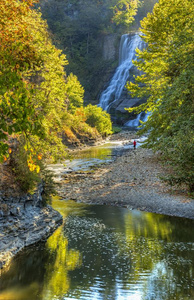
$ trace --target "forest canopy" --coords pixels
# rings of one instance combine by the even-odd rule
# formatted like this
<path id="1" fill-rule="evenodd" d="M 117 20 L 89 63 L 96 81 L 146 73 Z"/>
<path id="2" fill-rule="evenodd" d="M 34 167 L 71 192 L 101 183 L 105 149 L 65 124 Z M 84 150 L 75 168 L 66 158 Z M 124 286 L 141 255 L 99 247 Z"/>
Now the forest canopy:
<path id="1" fill-rule="evenodd" d="M 175 171 L 168 179 L 171 184 L 179 184 L 183 183 L 187 184 L 193 193 L 194 187 L 194 179 L 193 175 L 194 171 L 193 147 L 194 113 L 193 90 L 194 83 L 193 60 L 194 53 L 193 42 L 193 32 L 194 4 L 192 0 L 161 0 L 155 6 L 153 12 L 149 14 L 141 23 L 142 38 L 147 44 L 147 48 L 142 51 L 137 50 L 138 60 L 134 64 L 142 71 L 142 75 L 137 77 L 135 83 L 128 83 L 127 88 L 133 96 L 143 97 L 147 98 L 148 102 L 128 111 L 145 111 L 150 113 L 148 120 L 139 133 L 148 133 L 148 137 L 146 141 L 145 146 L 162 152 L 165 161 L 171 164 Z"/>
<path id="2" fill-rule="evenodd" d="M 86 118 L 75 112 L 83 106 L 83 100 L 84 90 L 75 75 L 71 74 L 67 76 L 65 69 L 68 63 L 65 55 L 53 45 L 48 30 L 46 22 L 42 18 L 41 13 L 33 8 L 36 1 L 30 0 L 2 0 L 0 4 L 1 17 L 0 20 L 0 158 L 2 162 L 11 161 L 14 172 L 19 176 L 22 174 L 27 177 L 25 173 L 32 172 L 39 173 L 43 159 L 49 159 L 56 160 L 60 158 L 64 158 L 66 156 L 64 139 L 74 139 L 78 142 L 77 134 L 82 133 L 82 136 L 93 139 L 101 135 L 107 135 L 107 129 L 110 134 L 112 126 L 111 122 L 107 123 L 108 128 L 99 133 L 94 123 L 92 127 L 86 123 Z M 106 118 L 110 120 L 110 116 L 107 113 Z"/>

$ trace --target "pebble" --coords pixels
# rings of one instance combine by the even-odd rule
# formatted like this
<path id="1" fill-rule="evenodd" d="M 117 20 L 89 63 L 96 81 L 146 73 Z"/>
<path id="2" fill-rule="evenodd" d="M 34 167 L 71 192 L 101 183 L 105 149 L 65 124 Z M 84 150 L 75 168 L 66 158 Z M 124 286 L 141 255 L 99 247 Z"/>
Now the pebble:
<path id="1" fill-rule="evenodd" d="M 130 150 L 122 156 L 110 163 L 102 166 L 94 170 L 93 174 L 87 173 L 87 180 L 84 178 L 74 173 L 66 175 L 68 179 L 63 185 L 58 188 L 59 194 L 66 199 L 73 199 L 76 201 L 94 204 L 103 204 L 114 205 L 149 211 L 167 215 L 170 215 L 194 219 L 194 200 L 188 197 L 186 190 L 183 195 L 177 188 L 172 188 L 161 181 L 160 177 L 166 174 L 167 170 L 160 164 L 159 156 L 151 151 L 153 150 L 140 148 Z M 123 134 L 114 136 L 115 140 L 126 138 L 128 141 L 138 137 L 133 135 L 135 133 L 127 132 Z"/>

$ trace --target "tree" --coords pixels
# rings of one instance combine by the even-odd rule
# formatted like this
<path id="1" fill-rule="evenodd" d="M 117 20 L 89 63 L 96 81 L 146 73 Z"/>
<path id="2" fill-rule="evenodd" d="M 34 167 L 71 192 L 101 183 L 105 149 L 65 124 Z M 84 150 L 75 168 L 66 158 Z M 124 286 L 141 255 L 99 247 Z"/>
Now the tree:
<path id="1" fill-rule="evenodd" d="M 0 87 L 1 85 L 0 94 L 0 160 L 7 154 L 8 144 L 7 142 L 9 135 L 23 132 L 27 135 L 29 131 L 39 134 L 42 134 L 39 116 L 35 111 L 35 107 L 32 102 L 33 87 L 23 74 L 27 74 L 29 69 L 38 66 L 41 62 L 40 58 L 35 50 L 34 45 L 32 41 L 32 37 L 27 28 L 29 11 L 33 1 L 10 1 L 2 0 L 0 4 L 1 17 L 0 22 Z"/>
<path id="2" fill-rule="evenodd" d="M 1 3 L 1 17 L 0 24 L 1 28 L 0 35 L 0 61 L 1 65 L 0 82 L 1 89 L 0 96 L 0 111 L 1 115 L 0 124 L 0 153 L 1 159 L 7 155 L 8 141 L 10 137 L 17 137 L 18 141 L 22 135 L 22 141 L 27 151 L 33 148 L 39 148 L 43 151 L 47 149 L 54 149 L 54 146 L 60 147 L 62 152 L 63 146 L 58 136 L 61 126 L 61 119 L 66 107 L 64 101 L 64 96 L 66 88 L 64 67 L 67 63 L 66 57 L 58 50 L 53 46 L 49 37 L 46 23 L 41 18 L 41 14 L 32 8 L 34 1 L 23 1 L 15 0 L 7 1 L 3 0 Z M 35 161 L 32 157 L 32 151 L 30 150 L 28 160 L 31 169 L 34 169 L 33 164 L 29 162 Z M 44 147 L 40 146 L 43 142 Z"/>
<path id="3" fill-rule="evenodd" d="M 138 6 L 140 3 L 140 1 L 138 0 L 119 0 L 113 8 L 113 17 L 112 19 L 116 24 L 117 25 L 123 24 L 128 26 L 130 24 L 134 21 L 134 17 L 137 13 Z"/>
<path id="4" fill-rule="evenodd" d="M 73 75 L 73 73 L 69 73 L 71 74 L 67 77 L 66 88 L 67 98 L 67 102 L 68 110 L 73 113 L 76 111 L 76 108 L 84 106 L 83 105 L 84 90 L 83 88 L 78 80 L 77 76 Z"/>
<path id="5" fill-rule="evenodd" d="M 9 159 L 10 164 L 24 191 L 31 189 L 40 178 L 37 173 L 44 169 L 44 162 L 46 159 L 53 160 L 64 159 L 66 155 L 66 147 L 63 141 L 63 131 L 72 132 L 72 137 L 76 131 L 80 137 L 82 133 L 86 136 L 90 136 L 95 137 L 97 130 L 86 124 L 81 115 L 74 113 L 79 108 L 83 109 L 83 100 L 84 90 L 76 76 L 71 73 L 68 77 L 64 69 L 68 63 L 65 55 L 52 44 L 50 36 L 48 32 L 47 25 L 39 11 L 34 9 L 33 5 L 37 0 L 2 0 L 0 4 L 1 17 L 0 20 L 0 158 L 1 162 Z"/>
<path id="6" fill-rule="evenodd" d="M 93 106 L 90 104 L 83 110 L 85 111 L 86 123 L 90 125 L 91 127 L 95 127 L 99 133 L 103 136 L 107 136 L 111 134 L 112 132 L 112 125 L 111 121 L 110 116 L 106 111 L 103 111 L 101 107 Z"/>
<path id="7" fill-rule="evenodd" d="M 186 183 L 192 192 L 194 190 L 193 165 L 193 137 L 194 117 L 193 88 L 194 81 L 193 70 L 193 29 L 194 5 L 191 0 L 187 0 L 183 2 L 180 0 L 161 0 L 155 6 L 152 14 L 149 14 L 141 23 L 143 36 L 142 37 L 147 44 L 147 48 L 142 51 L 138 50 L 138 61 L 134 64 L 144 73 L 137 77 L 135 84 L 131 83 L 127 83 L 127 88 L 134 96 L 147 97 L 147 102 L 133 109 L 128 110 L 138 112 L 142 111 L 151 112 L 151 115 L 146 123 L 140 132 L 142 134 L 148 132 L 149 134 L 144 146 L 157 150 L 161 150 L 165 159 L 173 166 L 175 173 L 168 178 L 172 184 L 177 183 Z"/>

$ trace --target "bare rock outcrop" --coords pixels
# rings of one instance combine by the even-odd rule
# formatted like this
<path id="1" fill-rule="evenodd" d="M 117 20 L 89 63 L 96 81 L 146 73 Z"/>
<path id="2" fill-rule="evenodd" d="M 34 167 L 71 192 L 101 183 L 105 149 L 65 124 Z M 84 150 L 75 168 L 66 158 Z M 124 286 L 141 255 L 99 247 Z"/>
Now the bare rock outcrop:
<path id="1" fill-rule="evenodd" d="M 46 240 L 55 230 L 62 222 L 62 216 L 49 205 L 43 207 L 42 202 L 42 193 L 43 189 L 41 185 L 40 185 L 34 194 L 15 195 L 11 196 L 10 192 L 6 195 L 5 191 L 0 193 L 0 270 L 8 265 L 13 257 L 20 251 L 25 247 L 33 244 L 37 242 Z"/>

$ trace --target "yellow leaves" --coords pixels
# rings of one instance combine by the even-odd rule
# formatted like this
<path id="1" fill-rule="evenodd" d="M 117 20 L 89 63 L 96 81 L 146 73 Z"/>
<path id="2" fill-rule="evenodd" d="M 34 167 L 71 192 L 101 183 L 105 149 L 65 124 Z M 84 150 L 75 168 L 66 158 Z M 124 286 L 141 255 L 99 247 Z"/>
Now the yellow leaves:
<path id="1" fill-rule="evenodd" d="M 81 122 L 85 122 L 87 120 L 84 109 L 82 106 L 81 108 L 77 108 L 75 112 L 75 116 L 78 117 L 80 123 Z"/>
<path id="2" fill-rule="evenodd" d="M 28 167 L 31 172 L 33 172 L 35 170 L 36 166 L 33 164 L 29 162 L 28 163 Z"/>
<path id="3" fill-rule="evenodd" d="M 134 16 L 136 15 L 139 2 L 139 0 L 134 1 L 132 0 L 121 0 L 112 8 L 113 10 L 113 16 L 112 21 L 116 23 L 116 25 L 123 24 L 128 26 L 134 20 Z"/>
<path id="4" fill-rule="evenodd" d="M 33 20 L 33 13 L 30 7 L 34 1 L 9 1 L 1 0 L 0 7 L 1 14 L 0 25 L 0 47 L 2 58 L 4 57 L 7 58 L 7 64 L 11 67 L 15 61 L 15 70 L 21 69 L 21 67 L 25 67 L 25 62 L 35 63 L 38 61 L 37 52 L 34 45 L 34 41 L 30 30 L 29 29 Z"/>
<path id="5" fill-rule="evenodd" d="M 28 167 L 31 172 L 37 171 L 35 172 L 38 173 L 40 172 L 40 167 L 36 162 L 36 155 L 35 153 L 32 160 L 32 156 L 31 153 L 28 157 L 27 162 Z M 42 160 L 42 156 L 41 154 L 41 158 Z M 33 150 L 32 152 L 34 152 Z"/>
<path id="6" fill-rule="evenodd" d="M 28 167 L 31 172 L 36 171 L 38 174 L 40 171 L 40 166 L 30 162 L 28 162 Z"/>
<path id="7" fill-rule="evenodd" d="M 36 167 L 36 172 L 39 173 L 40 171 L 40 166 L 38 164 Z"/>
<path id="8" fill-rule="evenodd" d="M 19 137 L 24 133 L 26 139 L 33 140 L 33 149 L 27 144 L 24 152 L 28 167 L 31 172 L 40 173 L 40 162 L 44 156 L 40 152 L 47 153 L 47 158 L 51 155 L 56 159 L 65 154 L 61 138 L 63 128 L 71 117 L 66 115 L 67 107 L 65 100 L 67 97 L 75 108 L 83 106 L 83 97 L 84 91 L 76 76 L 71 74 L 68 79 L 64 70 L 64 66 L 68 64 L 66 57 L 61 50 L 56 49 L 49 36 L 46 23 L 41 17 L 41 13 L 34 9 L 30 9 L 35 0 L 0 0 L 0 7 L 1 14 L 0 23 L 0 53 L 1 51 L 0 63 L 3 67 L 0 72 L 3 84 L 2 95 L 0 95 L 0 104 L 4 106 L 8 111 L 3 110 L 3 115 L 6 121 L 9 113 L 9 134 L 18 133 Z M 79 141 L 71 130 L 67 131 L 67 136 L 77 141 Z M 6 125 L 4 132 L 8 131 Z M 85 117 L 80 114 L 80 118 Z M 44 132 L 44 138 L 41 137 Z"/>
<path id="9" fill-rule="evenodd" d="M 6 101 L 7 106 L 10 106 L 10 101 L 9 96 L 5 95 L 7 96 L 4 95 L 4 97 Z"/>

